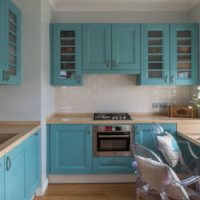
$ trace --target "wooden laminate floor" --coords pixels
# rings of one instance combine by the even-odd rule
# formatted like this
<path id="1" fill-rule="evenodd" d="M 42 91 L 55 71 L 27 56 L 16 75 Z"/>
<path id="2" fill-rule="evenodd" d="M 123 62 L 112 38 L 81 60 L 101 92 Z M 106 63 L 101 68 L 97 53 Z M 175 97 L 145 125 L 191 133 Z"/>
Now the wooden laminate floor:
<path id="1" fill-rule="evenodd" d="M 135 187 L 133 183 L 129 184 L 129 183 L 125 184 L 49 184 L 48 188 L 44 197 L 37 197 L 33 199 L 35 200 L 135 200 Z"/>

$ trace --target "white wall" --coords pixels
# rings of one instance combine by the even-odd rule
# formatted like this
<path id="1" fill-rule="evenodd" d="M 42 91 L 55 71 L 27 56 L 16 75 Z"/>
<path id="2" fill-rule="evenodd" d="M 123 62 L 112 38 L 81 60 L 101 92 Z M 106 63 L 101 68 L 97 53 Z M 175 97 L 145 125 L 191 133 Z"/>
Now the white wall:
<path id="1" fill-rule="evenodd" d="M 191 21 L 196 22 L 200 24 L 200 2 L 198 5 L 193 8 L 190 12 L 190 15 Z M 200 78 L 200 59 L 199 61 L 199 80 Z M 200 50 L 199 52 L 199 60 L 200 58 Z M 200 32 L 200 25 L 199 27 L 199 34 Z M 199 41 L 199 48 L 200 46 L 200 40 Z M 200 38 L 200 36 L 198 37 Z M 200 83 L 200 80 L 199 81 Z"/>
<path id="2" fill-rule="evenodd" d="M 189 14 L 192 21 L 195 22 L 200 22 L 200 3 L 194 7 L 190 12 Z"/>
<path id="3" fill-rule="evenodd" d="M 41 106 L 40 90 L 41 84 L 41 75 L 40 71 L 41 65 L 41 50 L 40 46 L 41 41 L 40 37 L 41 33 L 40 22 L 41 18 L 40 5 L 40 0 L 29 1 L 25 0 L 13 0 L 20 8 L 22 13 L 22 50 L 22 58 L 21 56 L 22 64 L 22 84 L 19 86 L 0 86 L 0 120 L 40 120 L 41 110 L 40 108 Z"/>
<path id="4" fill-rule="evenodd" d="M 54 93 L 54 88 L 50 86 L 50 31 L 49 23 L 50 25 L 52 11 L 50 6 L 48 0 L 41 0 L 41 53 L 41 72 L 40 70 L 41 76 L 41 119 L 40 117 L 41 123 L 41 172 L 42 176 L 41 178 L 42 184 L 41 188 L 36 193 L 40 195 L 44 192 L 48 182 L 47 180 L 46 163 L 47 163 L 46 158 L 46 145 L 47 141 L 46 132 L 46 117 L 55 112 Z"/>
<path id="5" fill-rule="evenodd" d="M 152 102 L 161 102 L 172 103 L 171 96 L 175 95 L 178 96 L 172 99 L 177 103 L 184 104 L 189 102 L 191 91 L 190 93 L 191 87 L 146 87 L 136 86 L 135 76 L 119 75 L 84 75 L 84 83 L 82 87 L 55 87 L 55 96 L 56 112 L 76 112 L 74 113 L 83 112 L 109 112 L 107 111 L 116 112 L 153 112 L 158 110 L 152 109 Z M 86 23 L 118 23 L 122 22 L 151 23 L 151 22 L 158 23 L 166 23 L 191 22 L 190 13 L 186 12 L 54 12 L 53 17 L 53 22 Z"/>
<path id="6" fill-rule="evenodd" d="M 85 75 L 84 78 L 84 87 L 62 87 L 56 88 L 56 112 L 70 113 L 71 112 L 77 113 L 98 112 L 145 112 L 143 113 L 152 112 L 158 112 L 159 110 L 152 109 L 152 103 L 156 103 L 160 102 L 167 103 L 177 103 L 181 104 L 188 103 L 190 99 L 190 87 L 185 87 L 145 86 L 136 86 L 135 76 L 131 75 Z"/>
<path id="7" fill-rule="evenodd" d="M 139 23 L 146 23 L 144 22 L 151 23 L 157 23 L 161 22 L 165 23 L 174 22 L 188 22 L 190 21 L 189 14 L 188 12 L 126 12 L 122 11 L 124 12 L 54 12 L 53 17 L 53 22 L 57 22 L 78 23 L 122 23 L 126 22 Z"/>
<path id="8" fill-rule="evenodd" d="M 0 120 L 35 120 L 41 122 L 41 149 L 42 147 L 41 156 L 41 170 L 42 174 L 41 181 L 41 188 L 47 183 L 46 168 L 46 117 L 55 112 L 54 97 L 54 88 L 50 86 L 50 48 L 49 25 L 51 18 L 51 14 L 52 12 L 48 0 L 14 0 L 20 9 L 22 14 L 22 58 L 22 82 L 20 86 L 0 86 Z M 43 191 L 42 189 L 37 191 L 41 194 Z"/>

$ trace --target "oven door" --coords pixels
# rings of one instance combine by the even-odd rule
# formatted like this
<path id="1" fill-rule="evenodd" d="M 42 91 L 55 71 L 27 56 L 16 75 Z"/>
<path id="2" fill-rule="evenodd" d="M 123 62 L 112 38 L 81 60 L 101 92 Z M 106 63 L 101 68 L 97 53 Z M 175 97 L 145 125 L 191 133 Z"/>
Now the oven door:
<path id="1" fill-rule="evenodd" d="M 119 133 L 109 132 L 111 133 L 105 132 L 97 132 L 96 139 L 96 155 L 99 156 L 125 156 L 130 155 L 130 149 L 129 151 L 131 138 L 129 132 L 125 133 Z"/>

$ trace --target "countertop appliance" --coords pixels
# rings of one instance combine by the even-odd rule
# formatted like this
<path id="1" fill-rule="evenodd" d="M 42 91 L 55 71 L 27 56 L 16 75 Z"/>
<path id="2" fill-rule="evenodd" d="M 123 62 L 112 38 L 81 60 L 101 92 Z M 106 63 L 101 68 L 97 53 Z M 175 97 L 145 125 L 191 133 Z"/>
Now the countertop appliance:
<path id="1" fill-rule="evenodd" d="M 133 133 L 132 126 L 130 125 L 108 125 L 104 126 L 100 125 L 97 125 L 93 127 L 93 150 L 94 156 L 98 157 L 109 156 L 129 156 L 131 155 L 130 148 L 131 143 L 132 145 L 133 137 Z"/>
<path id="2" fill-rule="evenodd" d="M 130 120 L 132 119 L 130 115 L 127 113 L 94 113 L 94 118 L 92 119 L 97 120 Z"/>

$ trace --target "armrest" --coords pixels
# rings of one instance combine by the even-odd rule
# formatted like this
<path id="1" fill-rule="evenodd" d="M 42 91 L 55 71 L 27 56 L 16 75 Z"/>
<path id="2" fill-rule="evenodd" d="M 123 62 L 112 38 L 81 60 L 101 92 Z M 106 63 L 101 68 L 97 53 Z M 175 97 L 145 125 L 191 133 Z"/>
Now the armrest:
<path id="1" fill-rule="evenodd" d="M 178 144 L 185 144 L 187 147 L 191 155 L 194 159 L 200 159 L 193 151 L 189 142 L 185 141 L 177 141 Z"/>
<path id="2" fill-rule="evenodd" d="M 200 188 L 200 177 L 198 176 L 192 176 L 186 179 L 181 180 L 180 183 L 182 186 L 186 186 L 186 187 L 191 185 L 195 183 L 197 183 L 199 186 Z"/>

